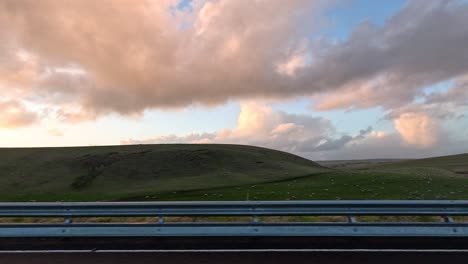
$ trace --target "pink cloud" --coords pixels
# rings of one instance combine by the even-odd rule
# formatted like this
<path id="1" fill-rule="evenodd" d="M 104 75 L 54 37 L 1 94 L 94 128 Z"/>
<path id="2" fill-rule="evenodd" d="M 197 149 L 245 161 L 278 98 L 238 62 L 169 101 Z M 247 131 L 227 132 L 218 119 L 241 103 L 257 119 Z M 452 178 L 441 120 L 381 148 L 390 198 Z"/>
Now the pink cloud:
<path id="1" fill-rule="evenodd" d="M 55 109 L 71 104 L 87 113 L 83 116 L 91 118 L 115 112 L 125 115 L 135 115 L 151 108 L 171 108 L 184 107 L 192 104 L 215 105 L 234 99 L 268 98 L 285 99 L 300 96 L 314 96 L 318 109 L 361 108 L 380 106 L 391 109 L 410 103 L 421 94 L 425 86 L 467 74 L 468 64 L 463 55 L 468 52 L 467 38 L 468 4 L 455 1 L 411 1 L 380 28 L 368 22 L 358 25 L 347 40 L 339 42 L 311 39 L 311 32 L 318 30 L 324 17 L 324 10 L 330 6 L 330 1 L 239 1 L 235 0 L 213 1 L 193 1 L 191 11 L 175 9 L 176 1 L 133 1 L 117 0 L 60 2 L 52 0 L 34 1 L 0 1 L 0 25 L 6 25 L 0 33 L 0 90 L 8 92 L 8 100 L 19 94 L 22 100 L 38 101 Z M 75 69 L 82 74 L 74 74 L 56 69 Z"/>
<path id="2" fill-rule="evenodd" d="M 404 113 L 394 120 L 395 127 L 402 137 L 404 141 L 410 144 L 422 147 L 428 147 L 432 146 L 437 143 L 439 134 L 439 128 L 436 121 L 435 121 L 428 115 L 424 113 Z"/>
<path id="3" fill-rule="evenodd" d="M 37 121 L 38 117 L 35 113 L 27 109 L 21 102 L 15 101 L 0 101 L 0 128 L 13 128 L 27 126 L 32 124 Z"/>
<path id="4" fill-rule="evenodd" d="M 242 104 L 236 127 L 232 129 L 224 129 L 211 133 L 191 133 L 184 135 L 163 135 L 145 139 L 135 139 L 123 140 L 121 144 L 149 144 L 172 143 L 223 143 L 256 145 L 291 152 L 312 159 L 358 159 L 381 158 L 409 158 L 433 156 L 467 152 L 468 146 L 466 140 L 449 139 L 443 136 L 435 120 L 423 112 L 415 112 L 401 113 L 398 117 L 394 117 L 397 133 L 384 131 L 374 130 L 370 127 L 362 130 L 356 135 L 338 133 L 331 122 L 322 118 L 287 113 L 275 110 L 266 103 L 250 101 Z"/>

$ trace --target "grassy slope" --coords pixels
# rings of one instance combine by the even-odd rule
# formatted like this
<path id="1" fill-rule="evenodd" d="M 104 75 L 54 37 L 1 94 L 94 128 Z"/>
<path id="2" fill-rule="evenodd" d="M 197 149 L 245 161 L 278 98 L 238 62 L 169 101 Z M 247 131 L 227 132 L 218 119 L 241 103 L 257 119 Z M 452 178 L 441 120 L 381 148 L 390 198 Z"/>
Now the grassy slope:
<path id="1" fill-rule="evenodd" d="M 281 180 L 324 172 L 328 170 L 311 161 L 286 153 L 257 147 L 233 145 L 175 145 L 148 145 L 68 148 L 42 148 L 0 149 L 0 201 L 25 201 L 36 200 L 40 201 L 73 200 L 89 201 L 94 200 L 109 200 L 120 199 L 124 197 L 145 196 L 149 193 L 171 193 L 186 190 L 202 189 L 251 184 Z"/>
<path id="2" fill-rule="evenodd" d="M 406 168 L 410 167 L 413 168 L 430 168 L 439 169 L 444 171 L 444 173 L 452 175 L 453 173 L 458 174 L 468 174 L 468 154 L 457 154 L 459 155 L 454 155 L 439 157 L 430 158 L 415 160 L 410 160 L 388 165 L 389 166 L 382 166 L 391 168 L 389 169 Z"/>
<path id="3" fill-rule="evenodd" d="M 362 166 L 357 169 L 336 170 L 329 172 L 292 180 L 253 185 L 246 185 L 233 188 L 222 188 L 184 192 L 175 194 L 167 193 L 146 197 L 149 200 L 153 199 L 170 200 L 284 200 L 333 199 L 468 199 L 468 177 L 466 173 L 468 165 L 468 154 L 398 162 L 390 164 L 376 165 L 370 162 L 368 167 Z M 145 197 L 137 197 L 141 199 Z"/>
<path id="4" fill-rule="evenodd" d="M 283 200 L 332 199 L 468 199 L 468 154 L 379 164 L 371 162 L 366 167 L 361 160 L 358 167 L 331 170 L 322 168 L 315 163 L 287 153 L 254 147 L 231 145 L 142 145 L 132 146 L 33 149 L 0 149 L 0 201 L 27 201 L 31 200 L 52 201 L 60 200 L 71 201 L 114 200 Z"/>

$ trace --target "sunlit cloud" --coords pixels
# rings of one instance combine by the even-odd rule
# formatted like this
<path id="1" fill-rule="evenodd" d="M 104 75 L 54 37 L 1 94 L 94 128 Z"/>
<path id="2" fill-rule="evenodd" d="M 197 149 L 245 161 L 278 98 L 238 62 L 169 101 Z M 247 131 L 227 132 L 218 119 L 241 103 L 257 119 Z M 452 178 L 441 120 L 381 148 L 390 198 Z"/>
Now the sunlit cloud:
<path id="1" fill-rule="evenodd" d="M 326 110 L 340 108 L 381 106 L 392 108 L 411 102 L 427 85 L 466 74 L 468 66 L 466 58 L 468 34 L 468 4 L 457 1 L 411 1 L 381 28 L 367 21 L 357 26 L 348 39 L 340 42 L 318 41 L 310 38 L 311 31 L 318 30 L 325 9 L 332 5 L 323 1 L 193 1 L 190 9 L 173 11 L 177 1 L 158 1 L 158 5 L 150 1 L 87 1 L 71 2 L 65 5 L 59 1 L 2 1 L 0 24 L 6 25 L 0 37 L 8 46 L 2 52 L 2 57 L 16 56 L 35 65 L 12 67 L 16 77 L 10 77 L 8 82 L 36 95 L 40 92 L 41 100 L 56 104 L 54 98 L 61 95 L 75 98 L 76 103 L 99 115 L 113 112 L 132 114 L 151 108 L 165 108 L 182 107 L 197 103 L 210 105 L 223 103 L 232 98 L 288 98 L 310 94 L 316 96 L 318 110 Z M 61 74 L 70 83 L 67 87 L 38 89 L 38 86 L 55 86 L 46 80 Z M 11 69 L 11 58 L 0 64 L 1 70 Z M 80 73 L 77 77 L 64 70 L 74 68 Z M 60 69 L 40 78 L 47 69 Z M 187 25 L 181 28 L 182 21 Z"/>
<path id="2" fill-rule="evenodd" d="M 232 129 L 222 129 L 213 133 L 190 133 L 186 135 L 164 135 L 146 139 L 133 139 L 123 140 L 121 144 L 149 144 L 172 143 L 215 143 L 248 144 L 273 148 L 305 155 L 344 148 L 347 144 L 364 139 L 373 131 L 371 127 L 361 130 L 359 134 L 354 136 L 350 135 L 344 135 L 340 136 L 331 122 L 322 118 L 303 115 L 291 114 L 276 110 L 266 103 L 255 103 L 251 101 L 242 103 L 236 127 Z"/>
<path id="3" fill-rule="evenodd" d="M 0 101 L 0 128 L 13 128 L 31 125 L 37 121 L 38 117 L 35 113 L 27 109 L 21 102 L 15 101 Z"/>
<path id="4" fill-rule="evenodd" d="M 403 113 L 399 118 L 395 119 L 395 127 L 402 137 L 407 143 L 412 144 L 423 147 L 426 147 L 434 145 L 437 142 L 438 138 L 439 129 L 436 122 L 427 114 L 415 113 Z"/>

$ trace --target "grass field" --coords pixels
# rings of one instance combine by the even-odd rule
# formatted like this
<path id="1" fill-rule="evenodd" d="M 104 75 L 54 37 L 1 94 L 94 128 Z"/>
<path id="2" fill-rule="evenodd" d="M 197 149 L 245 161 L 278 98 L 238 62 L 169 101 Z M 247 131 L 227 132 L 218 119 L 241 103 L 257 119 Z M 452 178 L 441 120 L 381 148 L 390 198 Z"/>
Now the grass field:
<path id="1" fill-rule="evenodd" d="M 321 166 L 316 163 L 288 153 L 250 146 L 230 145 L 192 145 L 174 144 L 172 145 L 147 145 L 96 147 L 0 149 L 0 201 L 69 201 L 124 200 L 280 200 L 353 199 L 468 199 L 468 154 L 416 160 L 398 161 L 358 161 L 358 165 L 339 165 L 340 162 L 331 162 L 329 168 Z"/>

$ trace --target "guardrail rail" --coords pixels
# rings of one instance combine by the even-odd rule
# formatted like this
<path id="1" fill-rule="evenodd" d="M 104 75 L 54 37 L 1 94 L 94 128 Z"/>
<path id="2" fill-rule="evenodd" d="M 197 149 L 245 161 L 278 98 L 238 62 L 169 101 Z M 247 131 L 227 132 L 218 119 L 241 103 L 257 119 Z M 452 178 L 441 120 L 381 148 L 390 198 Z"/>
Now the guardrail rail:
<path id="1" fill-rule="evenodd" d="M 100 202 L 78 203 L 59 202 L 55 203 L 0 203 L 0 218 L 9 217 L 32 218 L 64 218 L 63 223 L 6 223 L 0 224 L 0 238 L 43 237 L 184 237 L 210 236 L 214 237 L 229 236 L 266 237 L 271 236 L 306 237 L 356 237 L 468 237 L 468 223 L 454 221 L 453 216 L 468 216 L 468 201 L 382 201 L 253 201 L 231 202 Z M 261 218 L 266 216 L 344 216 L 349 221 L 341 222 L 262 222 Z M 425 222 L 358 222 L 360 216 L 440 216 L 443 221 Z M 74 222 L 74 218 L 91 218 L 94 217 L 156 217 L 152 223 L 114 223 Z M 176 222 L 163 221 L 168 217 L 184 217 L 182 216 L 195 217 L 237 217 L 246 216 L 253 220 L 246 222 L 200 222 L 196 221 Z"/>

